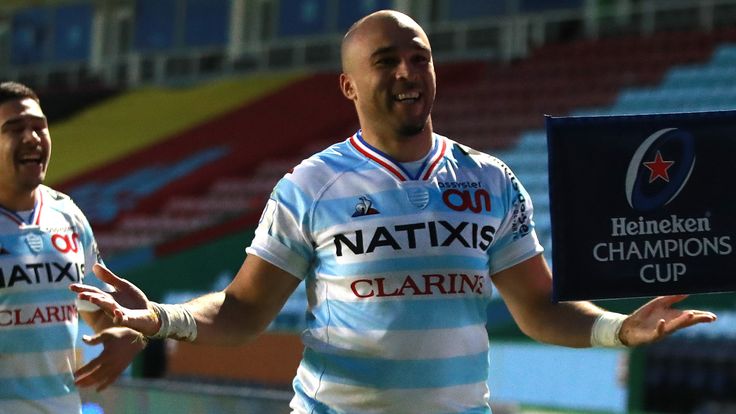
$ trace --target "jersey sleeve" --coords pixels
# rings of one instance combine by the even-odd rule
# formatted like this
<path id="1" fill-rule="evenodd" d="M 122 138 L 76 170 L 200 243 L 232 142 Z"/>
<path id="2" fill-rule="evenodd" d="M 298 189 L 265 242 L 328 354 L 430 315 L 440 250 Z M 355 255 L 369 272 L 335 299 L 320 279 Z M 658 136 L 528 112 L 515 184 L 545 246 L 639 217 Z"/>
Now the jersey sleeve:
<path id="1" fill-rule="evenodd" d="M 539 241 L 534 229 L 533 214 L 533 205 L 529 195 L 521 183 L 507 165 L 501 163 L 501 168 L 503 172 L 502 187 L 505 191 L 502 198 L 505 204 L 506 213 L 497 231 L 496 241 L 489 250 L 491 267 L 490 274 L 494 274 L 524 261 L 542 252 L 543 248 Z"/>
<path id="2" fill-rule="evenodd" d="M 301 279 L 305 278 L 311 267 L 315 254 L 309 231 L 309 221 L 313 200 L 293 179 L 293 174 L 287 174 L 277 185 L 271 195 L 263 211 L 251 245 L 246 252 L 257 256 Z"/>

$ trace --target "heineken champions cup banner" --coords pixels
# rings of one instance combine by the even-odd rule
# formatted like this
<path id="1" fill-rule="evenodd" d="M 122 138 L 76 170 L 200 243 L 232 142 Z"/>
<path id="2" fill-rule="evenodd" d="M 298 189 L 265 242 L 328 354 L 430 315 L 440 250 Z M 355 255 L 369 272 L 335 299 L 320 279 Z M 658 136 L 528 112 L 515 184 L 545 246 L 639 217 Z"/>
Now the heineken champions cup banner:
<path id="1" fill-rule="evenodd" d="M 620 116 L 578 117 L 547 117 L 546 122 L 549 149 L 550 205 L 552 223 L 554 294 L 555 301 L 651 296 L 687 293 L 719 292 L 736 290 L 736 117 L 736 111 Z"/>

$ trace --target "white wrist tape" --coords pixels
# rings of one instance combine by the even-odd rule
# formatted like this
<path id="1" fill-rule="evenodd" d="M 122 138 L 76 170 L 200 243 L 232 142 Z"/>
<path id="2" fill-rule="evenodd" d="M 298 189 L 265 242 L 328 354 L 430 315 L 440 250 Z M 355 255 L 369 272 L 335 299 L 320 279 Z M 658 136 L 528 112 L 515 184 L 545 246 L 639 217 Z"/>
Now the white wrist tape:
<path id="1" fill-rule="evenodd" d="M 604 312 L 597 317 L 592 327 L 591 334 L 591 346 L 596 347 L 615 347 L 622 348 L 626 346 L 621 341 L 619 335 L 622 325 L 627 316 L 613 312 Z"/>
<path id="2" fill-rule="evenodd" d="M 161 324 L 159 331 L 150 338 L 170 338 L 178 340 L 183 340 L 191 342 L 195 340 L 197 335 L 197 328 L 196 321 L 188 309 L 183 305 L 158 304 L 154 302 L 150 302 L 152 309 L 156 314 Z"/>

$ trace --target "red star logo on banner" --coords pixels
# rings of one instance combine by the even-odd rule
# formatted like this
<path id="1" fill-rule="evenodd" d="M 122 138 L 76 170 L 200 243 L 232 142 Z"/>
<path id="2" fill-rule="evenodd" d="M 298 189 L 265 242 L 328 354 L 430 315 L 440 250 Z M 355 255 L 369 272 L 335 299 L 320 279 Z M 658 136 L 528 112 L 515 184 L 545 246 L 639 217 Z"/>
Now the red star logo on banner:
<path id="1" fill-rule="evenodd" d="M 657 151 L 654 161 L 644 162 L 643 165 L 650 170 L 649 184 L 659 178 L 660 178 L 669 183 L 668 169 L 676 162 L 672 161 L 666 161 L 662 159 L 661 153 Z"/>

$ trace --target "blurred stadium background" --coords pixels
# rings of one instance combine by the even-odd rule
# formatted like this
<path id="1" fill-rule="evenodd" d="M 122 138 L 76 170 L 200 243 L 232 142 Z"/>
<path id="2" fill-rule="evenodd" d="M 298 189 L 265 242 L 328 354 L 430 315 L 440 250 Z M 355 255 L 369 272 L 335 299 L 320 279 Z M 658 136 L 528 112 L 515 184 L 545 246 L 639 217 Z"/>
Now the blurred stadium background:
<path id="1" fill-rule="evenodd" d="M 179 302 L 206 291 L 223 287 L 239 268 L 266 196 L 280 176 L 305 156 L 353 133 L 358 124 L 352 108 L 337 89 L 340 36 L 354 20 L 374 10 L 391 7 L 411 14 L 427 29 L 434 49 L 438 74 L 438 94 L 433 117 L 436 131 L 502 158 L 517 172 L 535 200 L 537 229 L 550 257 L 545 134 L 542 115 L 644 113 L 674 111 L 736 109 L 736 1 L 715 0 L 1 0 L 0 11 L 0 77 L 26 83 L 37 89 L 50 119 L 54 150 L 48 183 L 74 197 L 90 218 L 108 266 L 141 286 L 153 300 Z M 732 294 L 691 297 L 686 304 L 718 312 L 720 322 L 633 352 L 610 350 L 570 350 L 531 343 L 520 334 L 499 298 L 488 308 L 492 398 L 496 413 L 566 412 L 585 413 L 736 413 L 736 304 Z M 265 336 L 241 348 L 194 347 L 172 342 L 152 344 L 117 385 L 102 393 L 84 392 L 87 413 L 286 413 L 289 388 L 301 351 L 298 335 L 304 323 L 305 294 L 302 289 L 293 296 Z M 643 301 L 607 301 L 604 306 L 627 313 Z M 87 360 L 95 354 L 95 348 L 83 347 Z"/>

